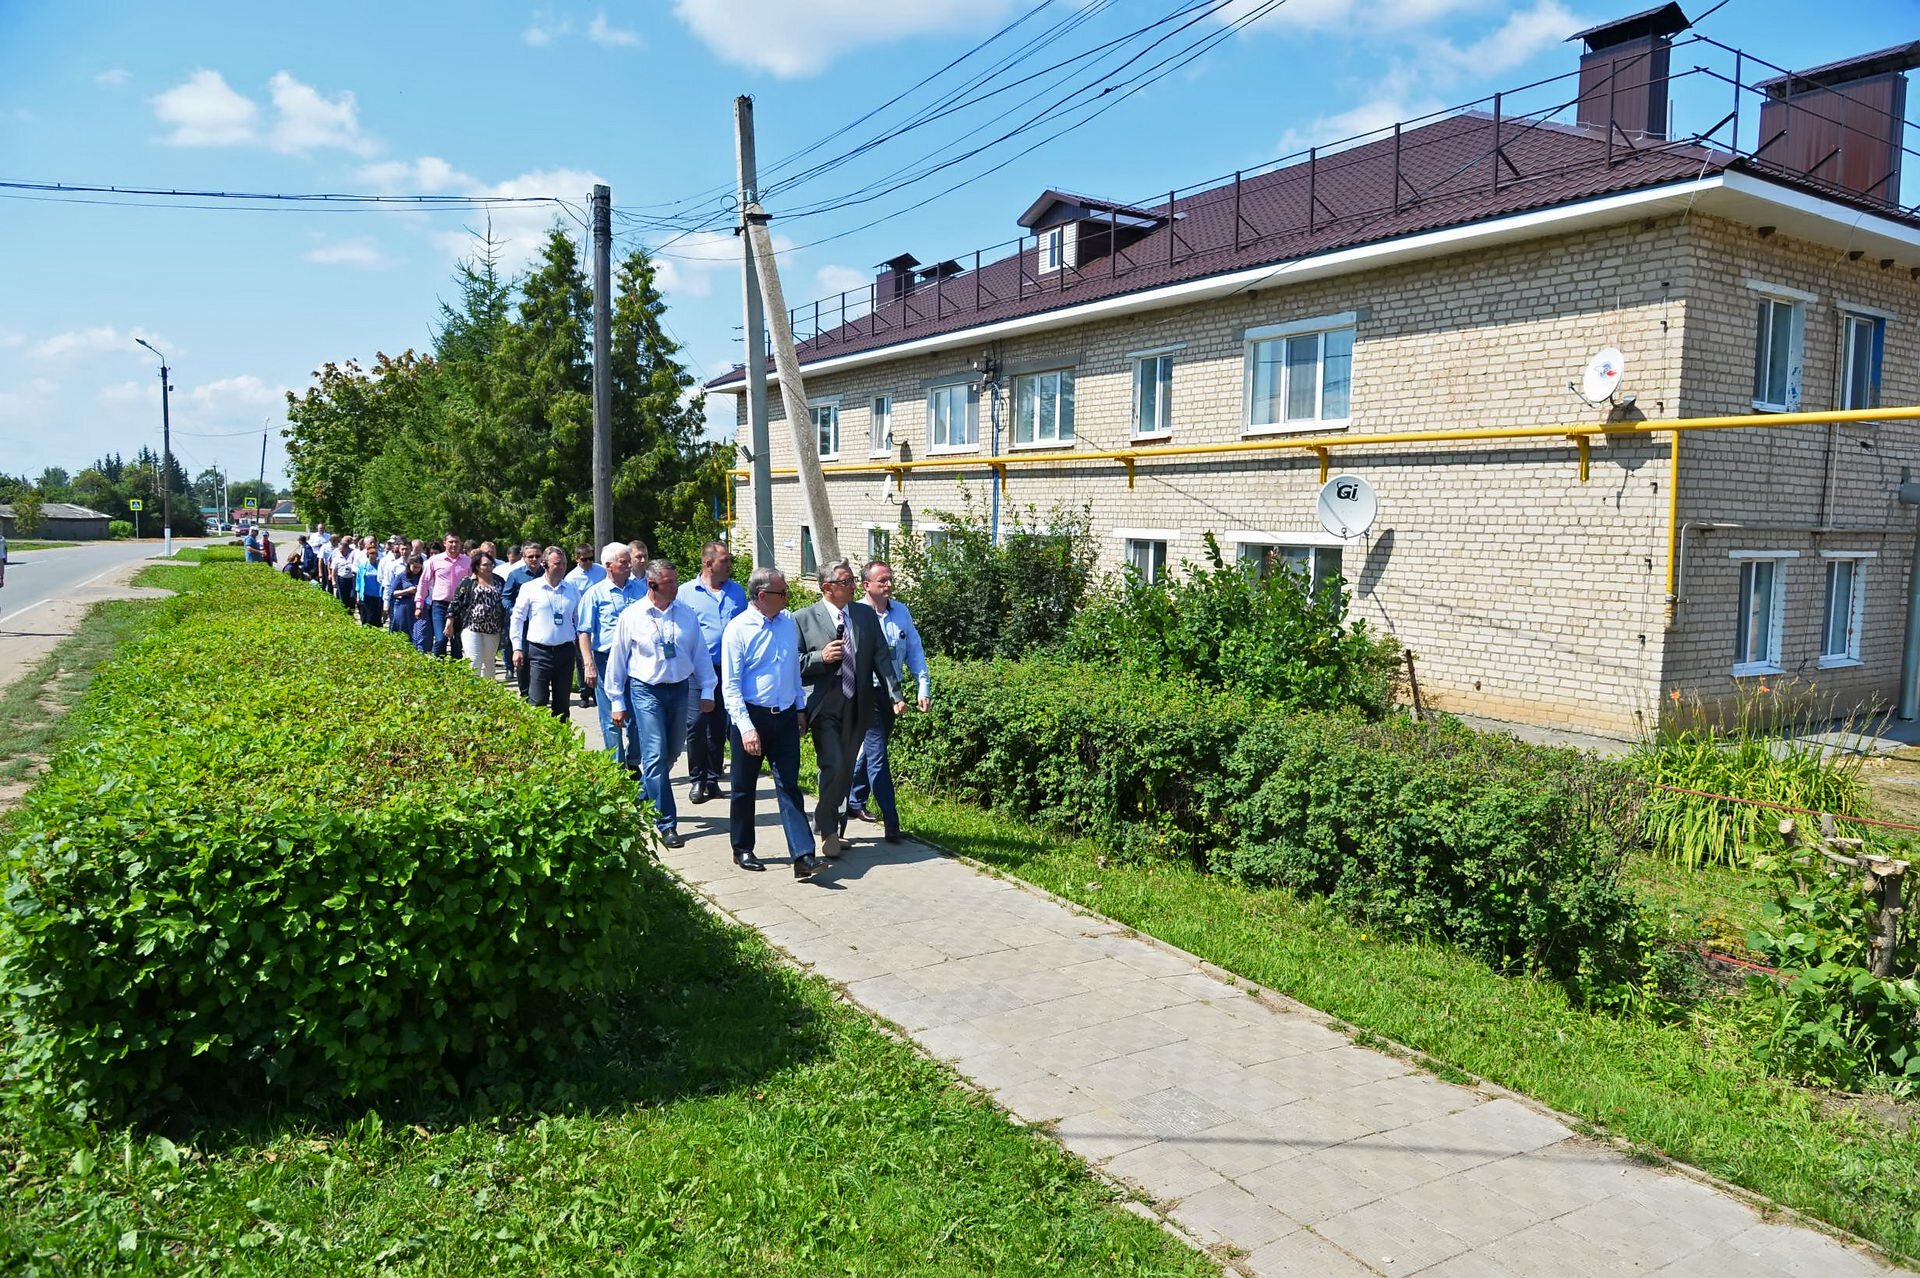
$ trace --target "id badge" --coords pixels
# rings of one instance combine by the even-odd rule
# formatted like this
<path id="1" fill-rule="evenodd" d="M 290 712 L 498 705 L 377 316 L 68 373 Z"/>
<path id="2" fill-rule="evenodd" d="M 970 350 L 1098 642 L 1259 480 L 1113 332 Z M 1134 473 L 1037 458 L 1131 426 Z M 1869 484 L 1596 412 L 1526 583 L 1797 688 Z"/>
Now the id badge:
<path id="1" fill-rule="evenodd" d="M 665 660 L 671 661 L 677 658 L 677 644 L 675 639 L 671 637 L 666 637 L 663 643 L 662 652 Z"/>
<path id="2" fill-rule="evenodd" d="M 564 626 L 567 620 L 568 611 L 563 607 L 554 609 L 552 615 L 554 627 L 559 627 Z"/>

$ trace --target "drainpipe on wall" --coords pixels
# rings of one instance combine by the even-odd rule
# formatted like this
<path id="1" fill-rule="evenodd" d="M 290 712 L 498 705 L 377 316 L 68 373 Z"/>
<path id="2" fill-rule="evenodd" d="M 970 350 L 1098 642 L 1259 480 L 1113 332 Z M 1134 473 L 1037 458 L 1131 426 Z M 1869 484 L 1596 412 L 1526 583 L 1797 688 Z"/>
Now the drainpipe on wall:
<path id="1" fill-rule="evenodd" d="M 997 372 L 990 368 L 985 386 L 990 402 L 991 441 L 990 456 L 998 458 L 1000 451 L 1000 419 Z M 990 544 L 997 547 L 1000 543 L 1000 514 L 1001 498 L 1000 471 L 990 469 L 989 480 L 991 499 Z"/>
<path id="2" fill-rule="evenodd" d="M 1909 568 L 1906 620 L 1900 671 L 1897 712 L 1898 718 L 1903 721 L 1920 720 L 1920 521 L 1916 521 L 1915 545 Z M 1903 505 L 1920 507 L 1920 483 L 1912 482 L 1910 469 L 1903 468 L 1897 499 Z"/>

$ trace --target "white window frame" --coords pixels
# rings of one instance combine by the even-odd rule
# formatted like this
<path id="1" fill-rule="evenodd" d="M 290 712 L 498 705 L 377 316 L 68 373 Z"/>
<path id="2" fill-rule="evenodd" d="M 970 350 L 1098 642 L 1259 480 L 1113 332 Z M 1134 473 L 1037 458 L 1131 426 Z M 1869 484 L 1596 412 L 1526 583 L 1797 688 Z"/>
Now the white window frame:
<path id="1" fill-rule="evenodd" d="M 1784 670 L 1781 663 L 1786 611 L 1786 563 L 1799 557 L 1799 551 L 1761 549 L 1757 550 L 1731 550 L 1728 557 L 1736 566 L 1736 604 L 1734 656 L 1731 674 L 1736 677 L 1779 674 Z M 1746 646 L 1751 652 L 1751 639 L 1744 631 L 1751 611 L 1742 602 L 1749 588 L 1744 580 L 1754 564 L 1771 563 L 1771 597 L 1768 610 L 1768 631 L 1772 644 L 1764 660 L 1740 660 L 1741 649 Z"/>
<path id="2" fill-rule="evenodd" d="M 1170 545 L 1169 540 L 1164 538 L 1142 538 L 1128 537 L 1123 540 L 1123 561 L 1144 584 L 1156 584 L 1165 580 L 1167 575 Z M 1140 560 L 1144 554 L 1147 566 L 1143 569 Z"/>
<path id="3" fill-rule="evenodd" d="M 1786 286 L 1749 278 L 1745 285 L 1756 297 L 1757 305 L 1769 307 L 1765 313 L 1770 321 L 1777 322 L 1775 306 L 1788 307 L 1788 342 L 1782 396 L 1778 402 L 1764 398 L 1761 392 L 1771 380 L 1769 368 L 1762 365 L 1771 342 L 1763 346 L 1759 330 L 1760 316 L 1756 311 L 1755 355 L 1752 407 L 1755 411 L 1768 412 L 1798 411 L 1802 405 L 1805 358 L 1804 351 L 1805 318 L 1808 306 L 1818 300 L 1817 295 Z"/>
<path id="4" fill-rule="evenodd" d="M 875 396 L 870 400 L 869 457 L 891 456 L 894 448 L 893 429 L 893 404 L 890 396 Z"/>
<path id="5" fill-rule="evenodd" d="M 819 457 L 822 461 L 835 460 L 839 457 L 842 442 L 841 421 L 841 397 L 835 396 L 809 400 L 809 413 Z M 821 447 L 823 434 L 830 436 L 831 449 Z M 829 414 L 824 428 L 821 416 L 823 412 Z"/>
<path id="6" fill-rule="evenodd" d="M 1020 374 L 1013 378 L 1012 417 L 1009 434 L 1009 448 L 1016 450 L 1054 450 L 1073 447 L 1076 440 L 1074 417 L 1077 402 L 1075 371 L 1072 367 L 1061 367 Z M 1052 436 L 1041 435 L 1038 413 L 1038 389 L 1035 390 L 1036 409 L 1033 439 L 1020 440 L 1020 413 L 1021 395 L 1024 388 L 1037 385 L 1042 379 L 1059 379 L 1055 389 L 1055 415 Z M 1063 416 L 1061 409 L 1064 404 L 1067 409 Z"/>
<path id="7" fill-rule="evenodd" d="M 1038 274 L 1052 274 L 1077 265 L 1077 224 L 1069 222 L 1040 231 L 1037 236 L 1036 269 Z"/>
<path id="8" fill-rule="evenodd" d="M 1343 430 L 1351 425 L 1355 362 L 1357 355 L 1357 313 L 1352 311 L 1247 329 L 1243 335 L 1243 407 L 1241 424 L 1243 437 Z M 1319 339 L 1314 366 L 1316 371 L 1315 416 L 1258 424 L 1254 423 L 1256 368 L 1259 347 L 1272 342 L 1281 342 L 1281 382 L 1277 396 L 1283 415 L 1289 395 L 1291 371 L 1284 358 L 1287 340 L 1317 335 Z M 1345 331 L 1348 336 L 1348 385 L 1346 414 L 1327 418 L 1324 414 L 1326 345 L 1328 335 Z"/>
<path id="9" fill-rule="evenodd" d="M 928 386 L 926 394 L 928 448 L 929 454 L 950 454 L 976 452 L 979 447 L 978 412 L 978 396 L 976 386 L 969 380 L 957 380 Z M 938 442 L 935 435 L 936 422 L 935 397 L 958 391 L 960 395 L 967 441 L 959 444 Z"/>
<path id="10" fill-rule="evenodd" d="M 867 560 L 889 560 L 891 552 L 890 541 L 894 525 L 869 522 L 867 526 Z"/>
<path id="11" fill-rule="evenodd" d="M 1183 344 L 1133 352 L 1128 355 L 1130 362 L 1131 440 L 1136 441 L 1170 439 L 1173 433 L 1172 402 L 1174 357 L 1184 348 Z M 1155 384 L 1155 422 L 1142 422 L 1141 401 L 1142 376 L 1150 364 L 1154 370 Z M 1160 373 L 1164 366 L 1164 378 Z"/>
<path id="12" fill-rule="evenodd" d="M 1249 560 L 1249 551 L 1306 551 L 1310 591 L 1317 591 L 1327 574 L 1326 569 L 1333 555 L 1340 555 L 1340 575 L 1344 575 L 1344 556 L 1340 554 L 1349 543 L 1325 533 L 1277 533 L 1261 531 L 1243 531 L 1229 534 L 1226 540 L 1234 547 L 1234 563 L 1243 564 Z"/>
<path id="13" fill-rule="evenodd" d="M 1888 318 L 1885 314 L 1842 303 L 1839 314 L 1840 322 L 1840 395 L 1837 407 L 1843 410 L 1875 408 L 1880 406 L 1884 359 L 1885 334 Z M 1854 361 L 1860 352 L 1858 342 L 1863 329 L 1870 344 L 1866 357 L 1872 360 L 1866 397 L 1869 402 L 1853 403 Z"/>
<path id="14" fill-rule="evenodd" d="M 1875 551 L 1823 551 L 1819 553 L 1823 563 L 1822 596 L 1823 607 L 1820 637 L 1821 651 L 1817 663 L 1819 669 L 1835 669 L 1862 666 L 1861 641 L 1865 617 L 1865 562 L 1878 557 Z M 1827 651 L 1831 630 L 1833 566 L 1842 562 L 1851 564 L 1851 574 L 1845 649 L 1837 654 Z"/>

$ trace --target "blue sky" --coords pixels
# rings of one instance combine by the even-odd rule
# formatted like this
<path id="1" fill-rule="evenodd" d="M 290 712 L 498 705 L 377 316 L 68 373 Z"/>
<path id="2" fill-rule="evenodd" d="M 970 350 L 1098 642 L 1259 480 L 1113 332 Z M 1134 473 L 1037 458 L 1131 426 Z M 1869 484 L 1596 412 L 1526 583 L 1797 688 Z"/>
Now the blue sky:
<path id="1" fill-rule="evenodd" d="M 1034 7 L 1035 0 L 699 0 L 536 6 L 496 3 L 118 4 L 0 0 L 0 179 L 215 190 L 559 196 L 581 212 L 594 181 L 609 183 L 617 211 L 675 218 L 672 230 L 622 224 L 621 241 L 660 248 L 672 326 L 702 378 L 738 360 L 739 286 L 733 237 L 680 219 L 712 205 L 693 196 L 733 182 L 732 96 L 754 95 L 763 166 L 841 128 Z M 85 203 L 5 198 L 0 215 L 0 471 L 29 474 L 159 443 L 156 361 L 132 339 L 146 336 L 172 360 L 175 447 L 191 473 L 211 464 L 253 475 L 267 428 L 269 476 L 281 472 L 284 390 L 304 388 L 321 363 L 423 347 L 480 212 L 189 207 L 200 202 Z M 795 217 L 984 127 L 976 112 L 887 142 L 857 161 L 769 199 L 790 303 L 867 282 L 874 262 L 906 250 L 929 262 L 1009 239 L 1026 204 L 1048 186 L 1137 200 L 1388 122 L 1573 69 L 1572 31 L 1640 7 L 1636 0 L 1289 0 L 1204 55 L 1063 138 L 1015 158 L 1037 133 L 872 204 Z M 1920 37 L 1916 0 L 1826 0 L 1815 24 L 1799 0 L 1729 0 L 1700 30 L 1779 64 L 1803 67 Z M 1028 71 L 1159 18 L 1190 0 L 1055 0 L 1018 30 L 1077 20 Z M 524 260 L 556 216 L 585 238 L 569 213 L 544 204 L 492 214 L 510 260 Z M 925 91 L 817 153 L 824 156 L 897 122 Z M 1253 11 L 1258 0 L 1234 0 L 1183 39 Z M 1682 101 L 1680 129 L 1710 124 L 1719 111 Z M 939 188 L 978 172 L 980 179 L 949 195 Z"/>

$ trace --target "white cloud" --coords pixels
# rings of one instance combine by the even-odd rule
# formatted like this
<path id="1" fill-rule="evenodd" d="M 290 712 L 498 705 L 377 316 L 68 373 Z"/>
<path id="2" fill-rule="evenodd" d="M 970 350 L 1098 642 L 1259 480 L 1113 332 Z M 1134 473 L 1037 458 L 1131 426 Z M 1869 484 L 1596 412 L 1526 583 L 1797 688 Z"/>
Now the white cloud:
<path id="1" fill-rule="evenodd" d="M 123 68 L 112 68 L 96 74 L 93 78 L 95 83 L 104 87 L 116 87 L 127 83 L 131 78 L 131 73 Z"/>
<path id="2" fill-rule="evenodd" d="M 1010 8 L 1010 0 L 817 0 L 804 5 L 788 0 L 676 0 L 675 11 L 685 26 L 720 58 L 785 78 L 816 74 L 846 53 L 865 46 L 888 43 L 912 36 L 973 32 L 999 18 Z"/>
<path id="3" fill-rule="evenodd" d="M 172 146 L 217 146 L 236 145 L 254 141 L 259 110 L 254 102 L 232 89 L 218 72 L 204 69 L 194 72 L 186 81 L 154 97 L 151 101 L 157 119 L 173 131 L 161 141 Z"/>
<path id="4" fill-rule="evenodd" d="M 0 332 L 0 349 L 16 348 L 25 344 L 26 339 L 24 335 L 14 332 Z"/>
<path id="5" fill-rule="evenodd" d="M 187 395 L 193 402 L 211 412 L 219 412 L 284 404 L 285 387 L 272 387 L 255 375 L 245 374 L 221 379 L 195 386 Z"/>
<path id="6" fill-rule="evenodd" d="M 1427 26 L 1446 19 L 1498 7 L 1497 0 L 1289 0 L 1246 24 L 1248 32 L 1276 32 L 1287 29 L 1370 37 L 1401 33 L 1410 29 Z M 1221 25 L 1229 25 L 1247 20 L 1266 0 L 1234 0 L 1212 15 Z"/>
<path id="7" fill-rule="evenodd" d="M 416 194 L 440 194 L 470 189 L 476 185 L 476 181 L 438 157 L 425 156 L 413 161 L 384 161 L 362 167 L 357 176 L 360 183 L 378 193 L 387 194 L 411 193 Z"/>
<path id="8" fill-rule="evenodd" d="M 523 42 L 534 47 L 546 47 L 559 37 L 569 34 L 573 28 L 571 19 L 557 16 L 546 10 L 536 10 L 522 34 Z"/>
<path id="9" fill-rule="evenodd" d="M 1556 0 L 1541 0 L 1530 9 L 1512 13 L 1500 27 L 1461 50 L 1446 40 L 1436 42 L 1432 49 L 1434 56 L 1453 62 L 1460 74 L 1482 76 L 1507 72 L 1524 65 L 1543 52 L 1563 42 L 1573 30 L 1578 29 L 1582 22 Z"/>
<path id="10" fill-rule="evenodd" d="M 1288 130 L 1277 143 L 1277 156 L 1293 155 L 1316 145 L 1324 154 L 1338 143 L 1357 138 L 1351 145 L 1360 145 L 1376 139 L 1362 136 L 1386 129 L 1397 121 L 1410 121 L 1441 109 L 1445 104 L 1436 98 L 1416 92 L 1411 85 L 1404 84 L 1367 99 L 1348 110 L 1319 117 L 1302 128 Z"/>
<path id="11" fill-rule="evenodd" d="M 643 42 L 636 32 L 610 25 L 604 12 L 596 14 L 589 24 L 587 30 L 588 39 L 594 43 L 607 47 L 637 47 Z"/>
<path id="12" fill-rule="evenodd" d="M 548 203 L 516 207 L 496 207 L 477 214 L 465 229 L 438 233 L 434 238 L 456 260 L 476 255 L 479 235 L 490 232 L 498 252 L 500 269 L 511 273 L 534 259 L 557 219 L 563 221 L 576 242 L 584 240 L 584 233 L 565 211 Z M 578 202 L 584 209 L 591 187 L 607 180 L 593 173 L 568 169 L 532 171 L 493 185 L 468 186 L 464 193 L 480 196 L 501 197 L 552 196 Z"/>
<path id="13" fill-rule="evenodd" d="M 662 291 L 689 297 L 707 297 L 713 292 L 715 274 L 737 270 L 741 259 L 740 241 L 731 231 L 698 231 L 675 240 L 670 246 L 664 246 L 655 257 L 657 283 Z"/>
<path id="14" fill-rule="evenodd" d="M 150 358 L 135 347 L 136 338 L 144 338 L 163 349 L 167 349 L 167 343 L 149 331 L 139 328 L 123 331 L 111 326 L 96 326 L 60 333 L 31 344 L 26 352 L 30 358 L 46 361 L 60 360 L 80 355 L 117 351 L 130 351 L 144 358 Z"/>
<path id="15" fill-rule="evenodd" d="M 372 236 L 364 236 L 346 240 L 323 242 L 303 254 L 303 259 L 310 263 L 332 266 L 345 266 L 369 270 L 386 268 L 394 263 L 381 250 Z"/>
<path id="16" fill-rule="evenodd" d="M 100 401 L 111 404 L 126 404 L 158 400 L 157 378 L 138 381 L 127 381 L 102 387 L 96 394 Z"/>
<path id="17" fill-rule="evenodd" d="M 839 265 L 827 265 L 816 271 L 815 282 L 819 295 L 823 296 L 856 290 L 864 290 L 874 281 L 872 273 L 851 267 Z"/>
<path id="18" fill-rule="evenodd" d="M 344 90 L 331 100 L 312 87 L 301 83 L 284 70 L 275 74 L 270 83 L 271 96 L 279 116 L 272 131 L 271 144 L 277 150 L 298 155 L 318 148 L 337 148 L 361 155 L 371 154 L 378 147 L 360 133 L 355 93 Z"/>

